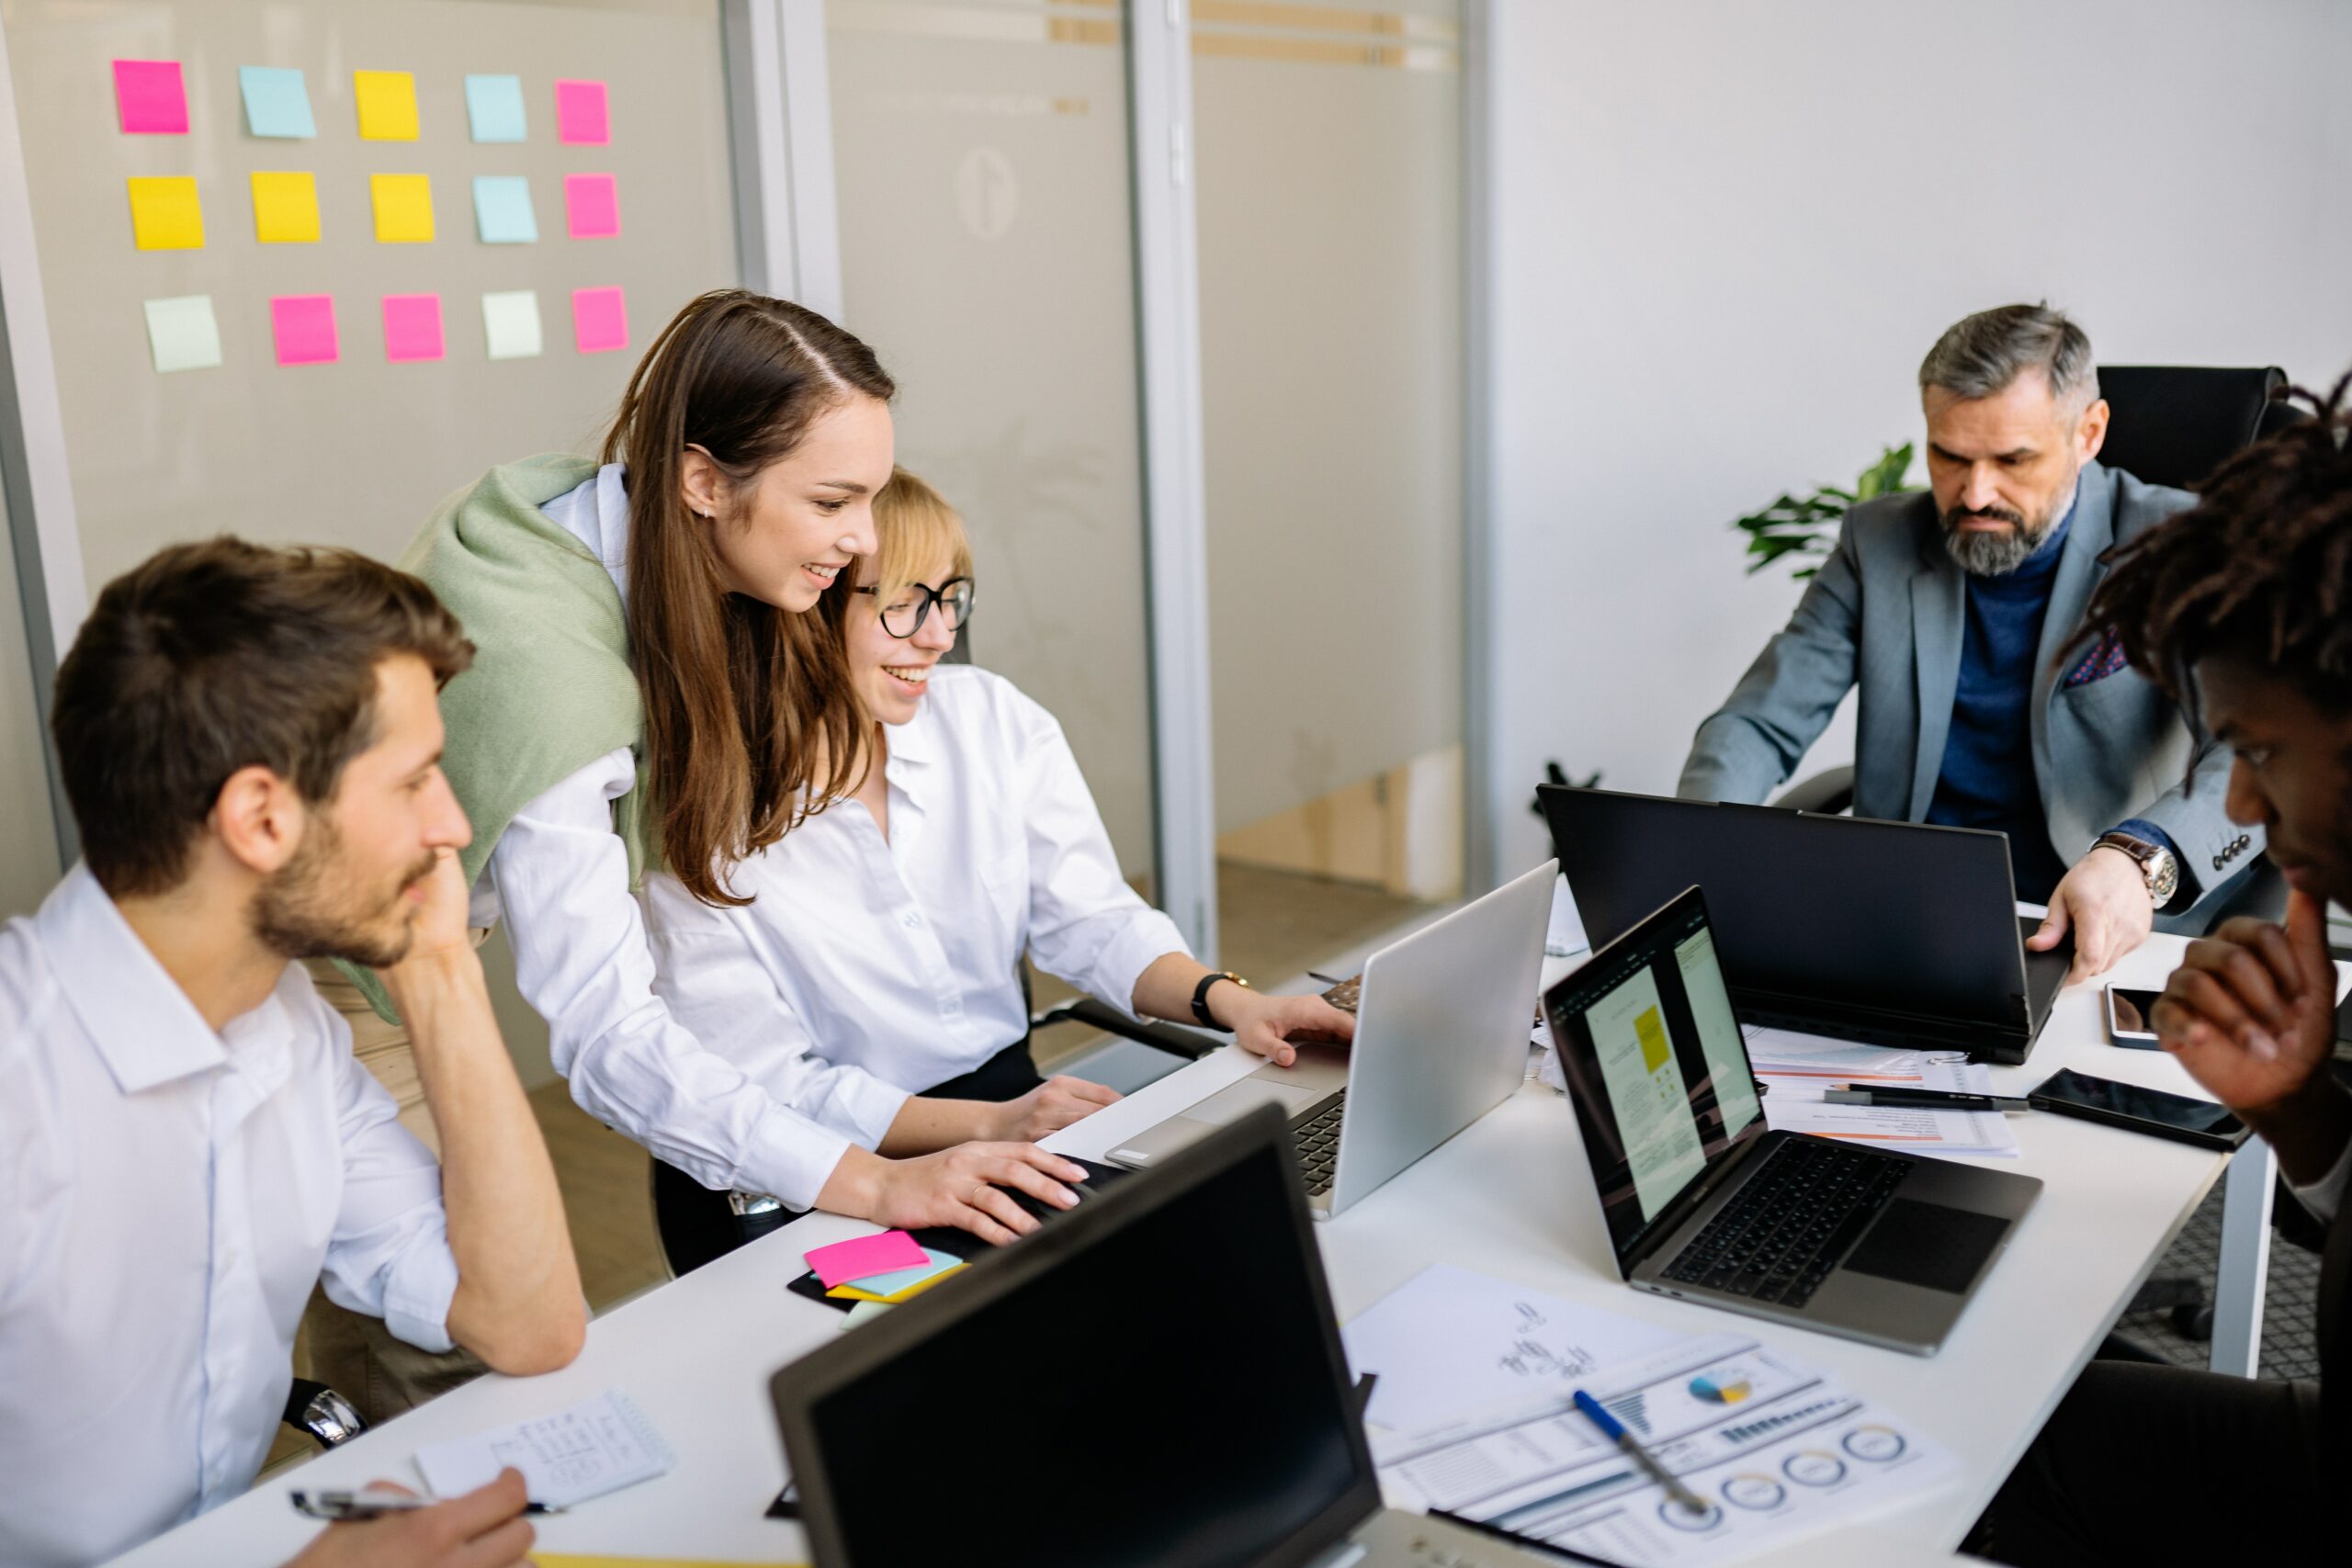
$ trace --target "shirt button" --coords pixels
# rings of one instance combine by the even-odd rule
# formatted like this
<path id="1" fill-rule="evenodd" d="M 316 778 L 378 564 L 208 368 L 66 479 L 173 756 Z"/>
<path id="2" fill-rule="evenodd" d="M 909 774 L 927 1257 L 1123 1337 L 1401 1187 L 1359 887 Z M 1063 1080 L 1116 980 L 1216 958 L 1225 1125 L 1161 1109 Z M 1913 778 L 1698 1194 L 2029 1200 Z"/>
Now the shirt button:
<path id="1" fill-rule="evenodd" d="M 910 912 L 903 917 L 903 922 L 906 927 L 910 930 L 919 928 L 921 921 L 920 916 Z"/>

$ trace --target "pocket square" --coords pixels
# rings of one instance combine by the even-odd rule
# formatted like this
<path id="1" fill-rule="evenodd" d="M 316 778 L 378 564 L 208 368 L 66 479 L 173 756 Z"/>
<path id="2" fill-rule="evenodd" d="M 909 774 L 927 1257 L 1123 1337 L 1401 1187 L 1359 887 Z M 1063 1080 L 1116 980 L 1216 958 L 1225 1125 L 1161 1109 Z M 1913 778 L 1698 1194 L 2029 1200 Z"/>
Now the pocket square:
<path id="1" fill-rule="evenodd" d="M 2128 661 L 2116 627 L 2110 626 L 2103 631 L 2098 641 L 2064 679 L 2063 687 L 2068 689 L 2089 684 L 2108 678 L 2124 668 Z"/>

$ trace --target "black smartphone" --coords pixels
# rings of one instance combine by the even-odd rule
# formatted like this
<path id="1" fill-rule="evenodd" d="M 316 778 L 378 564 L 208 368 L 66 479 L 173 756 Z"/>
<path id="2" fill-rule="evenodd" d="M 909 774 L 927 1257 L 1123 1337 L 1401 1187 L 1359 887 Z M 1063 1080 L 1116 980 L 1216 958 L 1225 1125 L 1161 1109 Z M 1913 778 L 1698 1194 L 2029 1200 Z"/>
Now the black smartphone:
<path id="1" fill-rule="evenodd" d="M 2112 1124 L 2151 1135 L 2217 1149 L 2235 1150 L 2251 1133 L 2225 1105 L 2104 1079 L 2071 1070 L 2061 1070 L 2030 1093 L 2028 1099 L 2038 1109 Z"/>
<path id="2" fill-rule="evenodd" d="M 2155 990 L 2110 986 L 2105 988 L 2107 1021 L 2111 1043 L 2120 1047 L 2135 1049 L 2154 1049 L 2158 1043 L 2150 1020 L 2153 1010 L 2161 993 Z"/>

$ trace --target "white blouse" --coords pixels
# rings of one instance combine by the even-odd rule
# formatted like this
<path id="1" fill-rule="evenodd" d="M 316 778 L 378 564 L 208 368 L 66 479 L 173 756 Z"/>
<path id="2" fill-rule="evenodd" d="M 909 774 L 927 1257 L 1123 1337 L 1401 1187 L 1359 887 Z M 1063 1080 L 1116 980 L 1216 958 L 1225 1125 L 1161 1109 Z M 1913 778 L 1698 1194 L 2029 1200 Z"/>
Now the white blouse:
<path id="1" fill-rule="evenodd" d="M 1028 1032 L 1017 964 L 1026 950 L 1041 967 L 1131 1015 L 1135 982 L 1155 959 L 1188 950 L 1174 922 L 1145 903 L 1124 880 L 1098 811 L 1057 720 L 1002 677 L 967 666 L 936 666 L 915 719 L 888 730 L 888 839 L 860 802 L 841 799 L 734 868 L 732 888 L 754 900 L 735 909 L 702 905 L 668 874 L 648 878 L 644 898 L 656 956 L 656 990 L 682 1023 L 775 1099 L 870 1145 L 881 1139 L 906 1097 L 973 1069 Z"/>
<path id="2" fill-rule="evenodd" d="M 656 965 L 639 902 L 629 890 L 627 849 L 614 829 L 610 803 L 636 785 L 636 758 L 622 747 L 590 763 L 525 806 L 503 834 L 474 889 L 471 919 L 478 927 L 504 920 L 520 993 L 549 1024 L 552 1061 L 582 1107 L 710 1188 L 769 1192 L 795 1208 L 809 1208 L 851 1140 L 781 1102 L 681 1021 L 655 993 Z M 620 465 L 606 465 L 591 479 L 543 509 L 604 561 L 624 596 L 628 508 Z"/>

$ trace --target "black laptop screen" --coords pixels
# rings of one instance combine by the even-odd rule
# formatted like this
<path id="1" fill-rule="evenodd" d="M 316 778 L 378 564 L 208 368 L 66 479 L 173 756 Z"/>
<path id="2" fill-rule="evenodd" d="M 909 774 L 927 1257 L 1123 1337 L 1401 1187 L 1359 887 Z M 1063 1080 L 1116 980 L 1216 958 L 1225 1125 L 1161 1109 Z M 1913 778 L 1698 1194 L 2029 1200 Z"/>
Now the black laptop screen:
<path id="1" fill-rule="evenodd" d="M 1355 1491 L 1361 1517 L 1376 1506 L 1376 1484 L 1348 1438 L 1354 1414 L 1301 1215 L 1292 1213 L 1290 1156 L 1270 1138 L 1261 1152 L 1120 1226 L 814 1403 L 810 1414 L 850 1564 L 1015 1561 L 1029 1568 L 1204 1568 L 1303 1559 L 1339 1538 L 1298 1539 Z"/>
<path id="2" fill-rule="evenodd" d="M 1761 1101 L 1701 897 L 1694 887 L 1602 950 L 1546 994 L 1546 1014 L 1578 1118 L 1611 1238 L 1622 1262 L 1673 1203 L 1737 1142 L 1762 1128 Z"/>

